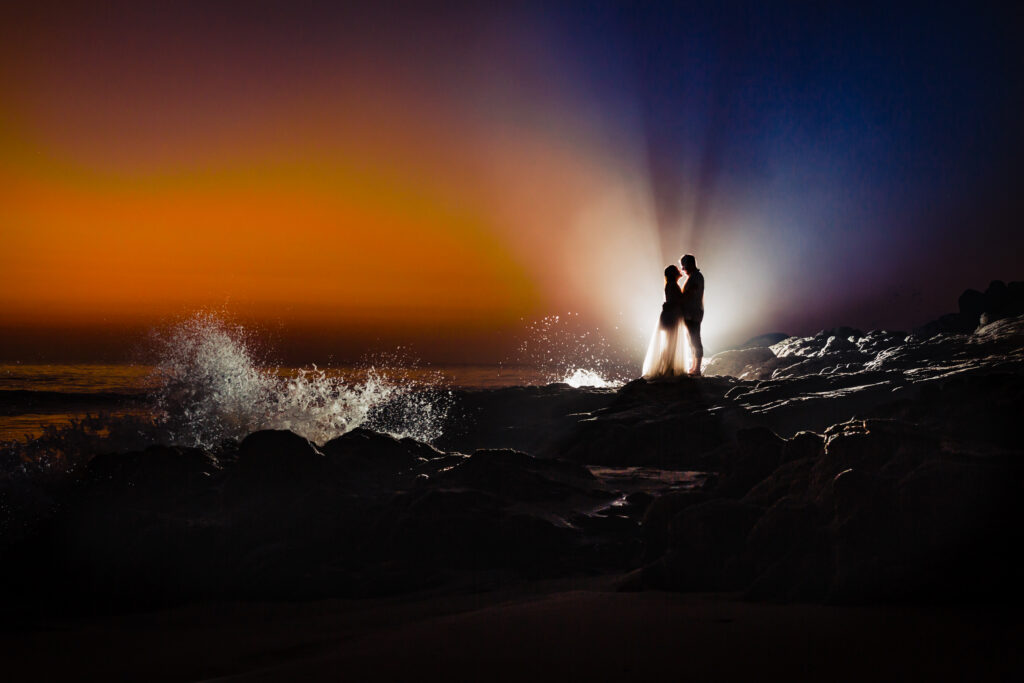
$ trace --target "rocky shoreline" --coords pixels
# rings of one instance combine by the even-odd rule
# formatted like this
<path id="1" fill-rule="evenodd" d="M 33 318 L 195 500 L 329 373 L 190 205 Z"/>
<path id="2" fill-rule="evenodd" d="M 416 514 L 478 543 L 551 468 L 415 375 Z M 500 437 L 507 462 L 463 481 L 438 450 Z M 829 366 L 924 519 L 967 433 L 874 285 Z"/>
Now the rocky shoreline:
<path id="1" fill-rule="evenodd" d="M 619 590 L 730 591 L 758 600 L 843 603 L 936 602 L 1016 599 L 1014 555 L 1024 533 L 1020 501 L 1024 480 L 1020 428 L 1024 395 L 1024 315 L 981 320 L 979 325 L 969 333 L 903 334 L 838 330 L 720 354 L 710 361 L 705 378 L 658 382 L 635 381 L 619 389 L 576 389 L 563 385 L 456 392 L 459 426 L 431 445 L 357 429 L 319 446 L 287 431 L 260 431 L 211 451 L 157 445 L 131 452 L 101 453 L 59 478 L 5 476 L 2 489 L 5 608 L 9 615 L 134 610 L 196 601 L 381 597 L 422 591 L 493 587 L 514 580 L 614 575 Z M 686 479 L 667 475 L 684 471 L 703 473 Z"/>

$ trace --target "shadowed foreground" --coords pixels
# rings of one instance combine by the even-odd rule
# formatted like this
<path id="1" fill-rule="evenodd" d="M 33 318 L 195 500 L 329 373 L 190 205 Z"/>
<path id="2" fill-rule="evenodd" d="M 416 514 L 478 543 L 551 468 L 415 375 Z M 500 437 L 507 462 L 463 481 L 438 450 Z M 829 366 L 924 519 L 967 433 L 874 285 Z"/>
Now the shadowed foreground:
<path id="1" fill-rule="evenodd" d="M 79 621 L 71 619 L 3 638 L 4 661 L 16 667 L 4 670 L 7 680 L 75 680 L 87 672 L 89 679 L 169 681 L 214 680 L 248 681 L 393 680 L 634 680 L 659 674 L 694 680 L 1013 680 L 1022 668 L 1019 641 L 1023 631 L 1014 609 L 995 607 L 849 607 L 748 603 L 726 595 L 609 592 L 605 580 L 551 582 L 476 594 L 410 596 L 404 599 L 344 600 L 291 603 L 232 603 L 197 605 L 158 612 Z"/>
<path id="2" fill-rule="evenodd" d="M 1021 678 L 1018 550 L 1024 543 L 1024 458 L 1019 437 L 1024 399 L 1024 316 L 1012 307 L 993 319 L 968 307 L 940 329 L 913 335 L 840 329 L 718 355 L 707 368 L 720 376 L 665 382 L 634 381 L 618 390 L 524 387 L 457 394 L 462 423 L 432 445 L 357 429 L 318 446 L 289 431 L 259 431 L 211 450 L 160 445 L 109 453 L 94 445 L 64 470 L 46 471 L 14 452 L 6 454 L 0 488 L 4 672 L 19 680 L 87 678 L 179 681 L 231 677 L 241 680 L 416 679 L 626 679 L 665 674 L 704 680 L 783 678 L 794 680 L 1013 680 Z"/>

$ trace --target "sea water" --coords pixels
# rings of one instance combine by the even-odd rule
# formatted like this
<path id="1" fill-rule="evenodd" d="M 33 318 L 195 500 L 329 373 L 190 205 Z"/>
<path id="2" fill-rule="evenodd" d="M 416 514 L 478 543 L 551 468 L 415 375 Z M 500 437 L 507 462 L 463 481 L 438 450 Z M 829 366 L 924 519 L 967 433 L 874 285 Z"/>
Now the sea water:
<path id="1" fill-rule="evenodd" d="M 574 336 L 559 327 L 558 317 L 542 319 L 517 358 L 494 364 L 427 364 L 396 355 L 340 366 L 281 367 L 262 362 L 252 350 L 247 330 L 212 315 L 198 314 L 176 326 L 153 334 L 154 362 L 130 364 L 0 364 L 0 442 L 25 441 L 90 415 L 120 416 L 133 415 L 157 421 L 167 442 L 207 448 L 225 439 L 237 439 L 256 429 L 289 429 L 319 444 L 359 426 L 429 442 L 441 435 L 455 390 L 482 390 L 563 382 L 575 387 L 616 387 L 627 378 L 603 359 L 601 345 L 586 333 Z"/>

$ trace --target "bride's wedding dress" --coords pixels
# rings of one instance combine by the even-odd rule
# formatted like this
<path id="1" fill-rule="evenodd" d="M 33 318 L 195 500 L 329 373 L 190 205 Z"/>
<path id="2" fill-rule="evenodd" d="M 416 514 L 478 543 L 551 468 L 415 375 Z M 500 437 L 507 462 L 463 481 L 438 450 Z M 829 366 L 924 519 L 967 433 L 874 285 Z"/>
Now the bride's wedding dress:
<path id="1" fill-rule="evenodd" d="M 686 375 L 690 363 L 688 334 L 683 320 L 681 304 L 682 296 L 678 283 L 668 282 L 665 289 L 666 301 L 656 327 L 650 341 L 643 365 L 642 378 L 653 379 Z"/>
<path id="2" fill-rule="evenodd" d="M 651 379 L 686 375 L 689 362 L 687 331 L 681 317 L 676 323 L 667 329 L 659 323 L 653 334 L 644 360 L 642 378 Z"/>

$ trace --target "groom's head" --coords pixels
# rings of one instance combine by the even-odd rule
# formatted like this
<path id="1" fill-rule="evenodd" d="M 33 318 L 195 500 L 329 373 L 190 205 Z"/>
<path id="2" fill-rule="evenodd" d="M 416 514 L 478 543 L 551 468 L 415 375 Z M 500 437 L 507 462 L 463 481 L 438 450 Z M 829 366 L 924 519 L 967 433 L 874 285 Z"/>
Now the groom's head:
<path id="1" fill-rule="evenodd" d="M 686 254 L 681 257 L 680 262 L 683 271 L 688 273 L 697 269 L 696 266 L 695 257 L 690 254 Z"/>

